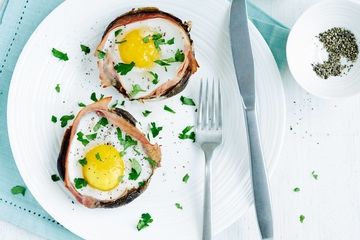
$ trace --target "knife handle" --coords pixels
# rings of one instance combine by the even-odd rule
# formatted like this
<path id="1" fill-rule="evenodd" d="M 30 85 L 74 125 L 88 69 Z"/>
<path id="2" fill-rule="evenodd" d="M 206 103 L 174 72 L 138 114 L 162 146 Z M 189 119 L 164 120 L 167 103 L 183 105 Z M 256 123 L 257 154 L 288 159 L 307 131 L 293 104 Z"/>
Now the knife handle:
<path id="1" fill-rule="evenodd" d="M 245 109 L 247 131 L 248 133 L 248 140 L 250 152 L 250 160 L 253 191 L 254 200 L 258 224 L 261 233 L 262 239 L 273 239 L 273 225 L 272 216 L 271 203 L 268 180 L 267 179 L 266 169 L 261 148 L 258 126 L 257 121 L 256 112 L 254 108 L 250 109 Z"/>

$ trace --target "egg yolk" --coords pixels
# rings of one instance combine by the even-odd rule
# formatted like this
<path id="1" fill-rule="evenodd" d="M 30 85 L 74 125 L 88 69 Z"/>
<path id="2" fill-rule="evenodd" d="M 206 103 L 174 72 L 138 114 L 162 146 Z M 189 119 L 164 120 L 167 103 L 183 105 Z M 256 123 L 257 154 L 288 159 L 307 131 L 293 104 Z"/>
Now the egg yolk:
<path id="1" fill-rule="evenodd" d="M 124 162 L 120 154 L 115 147 L 108 145 L 100 145 L 93 148 L 87 152 L 86 157 L 87 164 L 83 166 L 83 175 L 88 184 L 94 188 L 104 191 L 108 191 L 114 188 L 119 185 L 124 174 Z"/>
<path id="2" fill-rule="evenodd" d="M 144 31 L 139 29 L 135 29 L 137 30 L 133 30 L 126 34 L 122 40 L 122 43 L 118 45 L 120 56 L 123 61 L 128 64 L 134 62 L 136 67 L 143 68 L 149 68 L 154 65 L 154 61 L 160 59 L 160 53 L 156 48 L 152 39 L 151 36 L 144 36 Z"/>

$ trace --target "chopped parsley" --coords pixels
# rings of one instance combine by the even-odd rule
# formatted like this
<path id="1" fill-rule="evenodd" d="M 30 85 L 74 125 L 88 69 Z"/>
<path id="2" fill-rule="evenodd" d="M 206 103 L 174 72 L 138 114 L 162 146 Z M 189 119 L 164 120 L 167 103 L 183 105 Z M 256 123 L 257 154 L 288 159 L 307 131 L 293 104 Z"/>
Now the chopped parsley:
<path id="1" fill-rule="evenodd" d="M 130 159 L 131 167 L 131 171 L 129 175 L 129 180 L 138 180 L 136 179 L 140 176 L 141 172 L 142 168 L 141 170 L 141 165 L 139 163 L 136 159 Z"/>
<path id="2" fill-rule="evenodd" d="M 88 184 L 86 180 L 82 178 L 76 178 L 74 179 L 75 187 L 76 189 L 80 189 L 87 186 L 87 184 Z"/>
<path id="3" fill-rule="evenodd" d="M 125 75 L 132 70 L 135 65 L 135 64 L 136 63 L 132 62 L 128 64 L 124 63 L 119 63 L 114 66 L 114 69 L 118 72 L 116 73 L 120 73 L 120 75 Z"/>
<path id="4" fill-rule="evenodd" d="M 117 104 L 118 106 L 118 101 L 117 99 L 115 103 L 111 105 L 111 108 L 116 108 Z"/>
<path id="5" fill-rule="evenodd" d="M 185 127 L 179 135 L 178 134 L 179 139 L 186 140 L 184 139 L 189 139 L 193 141 L 194 142 L 196 141 L 195 136 L 196 136 L 194 131 L 192 131 L 190 130 L 194 127 L 192 126 L 189 126 Z"/>
<path id="6" fill-rule="evenodd" d="M 90 53 L 90 48 L 88 46 L 81 44 L 80 43 L 80 47 L 82 51 L 82 52 L 86 53 L 84 54 L 86 55 Z"/>
<path id="7" fill-rule="evenodd" d="M 84 135 L 81 131 L 77 133 L 77 140 L 81 142 L 84 146 L 87 146 L 88 145 L 90 141 L 95 139 L 97 135 L 97 133 L 86 135 Z"/>
<path id="8" fill-rule="evenodd" d="M 148 43 L 150 40 L 150 35 L 147 35 L 147 36 L 143 38 L 143 42 L 146 43 Z"/>
<path id="9" fill-rule="evenodd" d="M 99 153 L 96 153 L 95 156 L 97 160 L 102 161 L 101 157 Z"/>
<path id="10" fill-rule="evenodd" d="M 97 50 L 97 54 L 98 52 L 97 56 L 99 60 L 101 60 L 105 58 L 106 54 L 106 53 L 100 50 Z"/>
<path id="11" fill-rule="evenodd" d="M 57 174 L 53 174 L 52 176 L 51 174 L 51 178 L 53 182 L 56 182 L 60 180 L 60 178 Z"/>
<path id="12" fill-rule="evenodd" d="M 174 38 L 170 39 L 166 42 L 169 46 L 170 45 L 174 44 Z"/>
<path id="13" fill-rule="evenodd" d="M 142 112 L 143 116 L 146 117 L 151 113 L 153 113 L 151 111 L 147 110 L 146 110 Z"/>
<path id="14" fill-rule="evenodd" d="M 125 105 L 125 101 L 123 100 L 120 105 L 123 106 Z"/>
<path id="15" fill-rule="evenodd" d="M 149 224 L 153 222 L 153 220 L 150 214 L 148 213 L 144 213 L 141 215 L 141 219 L 138 222 L 137 226 L 137 230 L 139 231 L 149 226 Z"/>
<path id="16" fill-rule="evenodd" d="M 299 220 L 302 224 L 304 222 L 305 218 L 305 216 L 303 215 L 301 215 L 299 216 Z"/>
<path id="17" fill-rule="evenodd" d="M 79 160 L 78 159 L 79 164 L 84 167 L 87 163 L 87 162 L 86 158 L 84 158 Z"/>
<path id="18" fill-rule="evenodd" d="M 177 113 L 172 109 L 166 105 L 165 104 L 163 109 L 166 111 L 170 112 L 171 113 L 175 113 L 173 114 Z"/>
<path id="19" fill-rule="evenodd" d="M 300 188 L 297 187 L 292 190 L 295 192 L 300 192 Z"/>
<path id="20" fill-rule="evenodd" d="M 175 204 L 176 208 L 180 209 L 181 210 L 184 208 L 180 205 L 182 204 L 176 203 Z"/>
<path id="21" fill-rule="evenodd" d="M 145 158 L 149 163 L 152 168 L 154 168 L 158 166 L 157 162 L 149 157 L 145 157 Z"/>
<path id="22" fill-rule="evenodd" d="M 136 146 L 137 145 L 137 141 L 135 140 L 130 136 L 126 134 L 125 133 L 125 138 L 122 137 L 122 132 L 120 128 L 118 128 L 116 129 L 117 133 L 117 137 L 120 143 L 124 148 L 124 151 L 128 148 L 132 146 Z"/>
<path id="23" fill-rule="evenodd" d="M 116 38 L 122 31 L 122 29 L 119 29 L 114 32 Z"/>
<path id="24" fill-rule="evenodd" d="M 22 194 L 24 197 L 26 190 L 26 188 L 24 186 L 16 185 L 18 186 L 14 186 L 11 190 L 11 192 L 13 195 Z"/>
<path id="25" fill-rule="evenodd" d="M 60 91 L 60 84 L 57 84 L 55 87 L 56 92 L 59 93 Z"/>
<path id="26" fill-rule="evenodd" d="M 130 93 L 129 92 L 130 97 L 134 97 L 136 95 L 140 92 L 145 92 L 145 90 L 140 87 L 141 86 L 137 84 L 133 84 L 132 87 L 132 89 Z"/>
<path id="27" fill-rule="evenodd" d="M 169 63 L 164 60 L 158 60 L 154 61 L 154 62 L 161 66 L 170 66 L 170 63 Z"/>
<path id="28" fill-rule="evenodd" d="M 155 86 L 159 81 L 158 74 L 151 71 L 148 72 L 152 75 L 153 79 L 152 82 Z"/>
<path id="29" fill-rule="evenodd" d="M 64 53 L 54 48 L 52 48 L 52 55 L 60 60 L 67 61 L 69 60 L 67 53 Z"/>
<path id="30" fill-rule="evenodd" d="M 100 128 L 105 126 L 109 123 L 107 119 L 108 118 L 102 117 L 95 125 L 93 128 L 93 132 L 94 130 L 95 132 L 99 130 Z"/>
<path id="31" fill-rule="evenodd" d="M 117 41 L 114 43 L 118 44 L 121 44 L 127 42 L 127 40 L 123 40 L 121 41 Z"/>
<path id="32" fill-rule="evenodd" d="M 150 130 L 152 134 L 153 138 L 154 138 L 159 135 L 160 131 L 164 128 L 162 127 L 157 127 L 155 122 L 151 122 L 151 125 Z"/>
<path id="33" fill-rule="evenodd" d="M 91 134 L 84 136 L 89 140 L 94 140 L 96 138 L 97 134 L 98 133 L 95 133 Z"/>
<path id="34" fill-rule="evenodd" d="M 189 174 L 188 174 L 184 175 L 184 176 L 182 180 L 184 183 L 187 183 L 190 177 Z"/>
<path id="35" fill-rule="evenodd" d="M 177 52 L 176 52 L 174 57 L 172 57 L 165 59 L 158 60 L 154 61 L 156 63 L 161 66 L 168 66 L 172 63 L 177 62 L 183 62 L 185 58 L 185 56 L 183 52 L 183 51 L 178 49 Z"/>
<path id="36" fill-rule="evenodd" d="M 68 120 L 69 121 L 73 120 L 75 116 L 73 114 L 71 115 L 65 115 L 60 118 L 61 126 L 62 128 L 66 126 L 68 124 Z"/>
<path id="37" fill-rule="evenodd" d="M 195 101 L 194 103 L 193 99 L 182 96 L 181 95 L 180 100 L 183 105 L 186 105 L 195 106 Z"/>
<path id="38" fill-rule="evenodd" d="M 58 122 L 57 121 L 57 117 L 53 115 L 52 114 L 51 121 L 54 123 Z"/>
<path id="39" fill-rule="evenodd" d="M 85 104 L 81 102 L 79 102 L 78 105 L 80 107 L 86 107 L 86 104 Z"/>
<path id="40" fill-rule="evenodd" d="M 145 186 L 146 182 L 144 181 L 138 183 L 139 187 L 141 187 Z"/>
<path id="41" fill-rule="evenodd" d="M 311 173 L 314 179 L 317 180 L 318 180 L 318 174 L 314 171 L 311 172 Z"/>
<path id="42" fill-rule="evenodd" d="M 93 91 L 90 97 L 91 100 L 95 102 L 99 101 L 99 100 L 103 99 L 104 95 L 102 94 L 101 93 L 100 98 L 97 98 L 95 91 L 94 93 Z"/>

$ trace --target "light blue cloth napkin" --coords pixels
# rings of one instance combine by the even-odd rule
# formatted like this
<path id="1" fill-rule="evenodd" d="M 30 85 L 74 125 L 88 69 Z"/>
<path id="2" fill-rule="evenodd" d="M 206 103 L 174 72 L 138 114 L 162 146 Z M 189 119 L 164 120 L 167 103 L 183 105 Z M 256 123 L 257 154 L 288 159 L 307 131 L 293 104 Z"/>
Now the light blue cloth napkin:
<path id="1" fill-rule="evenodd" d="M 6 108 L 9 84 L 18 57 L 27 40 L 40 22 L 56 7 L 63 1 L 61 0 L 12 0 L 14 1 L 3 0 L 0 10 L 0 120 L 0 219 L 7 221 L 45 238 L 52 239 L 77 239 L 79 238 L 67 230 L 58 223 L 41 208 L 27 189 L 25 196 L 19 195 L 12 195 L 10 189 L 16 185 L 25 185 L 16 167 L 11 151 L 8 138 L 6 119 Z M 284 66 L 286 62 L 285 55 L 285 45 L 288 34 L 288 28 L 271 18 L 255 6 L 249 3 L 248 7 L 250 18 L 261 33 L 269 45 L 280 68 Z M 28 136 L 30 142 L 32 137 Z"/>

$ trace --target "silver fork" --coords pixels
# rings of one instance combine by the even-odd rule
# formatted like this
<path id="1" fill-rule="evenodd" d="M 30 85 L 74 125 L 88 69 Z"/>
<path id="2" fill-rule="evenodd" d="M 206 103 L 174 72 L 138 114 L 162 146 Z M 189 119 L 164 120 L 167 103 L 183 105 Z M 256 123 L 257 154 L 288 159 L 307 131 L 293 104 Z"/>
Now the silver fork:
<path id="1" fill-rule="evenodd" d="M 212 80 L 212 85 L 209 91 L 209 80 L 202 80 L 200 87 L 199 106 L 196 127 L 196 140 L 204 152 L 205 156 L 205 189 L 203 211 L 203 233 L 202 240 L 212 240 L 211 214 L 212 210 L 211 203 L 212 194 L 211 189 L 211 160 L 214 150 L 222 143 L 222 115 L 220 83 L 218 80 L 216 85 L 214 80 Z"/>

